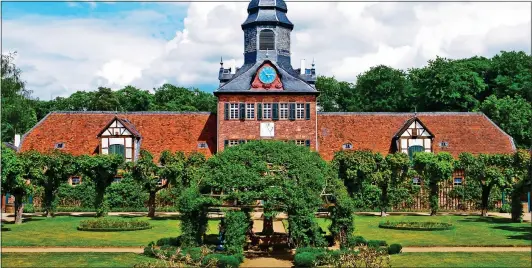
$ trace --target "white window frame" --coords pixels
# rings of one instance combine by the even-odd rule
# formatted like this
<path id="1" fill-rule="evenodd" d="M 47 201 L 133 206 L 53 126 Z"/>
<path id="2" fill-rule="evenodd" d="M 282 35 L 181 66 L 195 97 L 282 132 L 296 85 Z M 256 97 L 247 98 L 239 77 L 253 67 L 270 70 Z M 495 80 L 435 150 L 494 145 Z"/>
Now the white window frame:
<path id="1" fill-rule="evenodd" d="M 80 185 L 81 183 L 81 177 L 77 176 L 75 176 L 71 178 L 71 185 L 73 186 Z M 76 183 L 74 183 L 74 180 L 75 178 L 79 181 Z"/>
<path id="2" fill-rule="evenodd" d="M 229 106 L 229 119 L 239 119 L 239 104 L 237 103 L 230 103 Z"/>
<path id="3" fill-rule="evenodd" d="M 208 147 L 208 146 L 207 142 L 203 141 L 199 141 L 201 142 L 198 142 L 198 148 L 203 149 L 209 148 Z"/>
<path id="4" fill-rule="evenodd" d="M 302 146 L 306 145 L 305 140 L 296 140 L 294 141 L 296 145 L 301 145 Z"/>
<path id="5" fill-rule="evenodd" d="M 296 103 L 296 119 L 304 119 L 305 117 L 305 104 L 303 103 Z"/>
<path id="6" fill-rule="evenodd" d="M 453 186 L 459 186 L 463 185 L 463 178 L 459 177 L 455 177 L 454 179 L 453 177 Z M 460 179 L 460 183 L 456 183 L 456 179 Z"/>
<path id="7" fill-rule="evenodd" d="M 287 103 L 280 103 L 279 110 L 279 119 L 288 119 L 289 117 L 289 104 Z"/>
<path id="8" fill-rule="evenodd" d="M 246 103 L 246 119 L 254 119 L 255 117 L 255 103 Z"/>
<path id="9" fill-rule="evenodd" d="M 272 104 L 270 103 L 263 103 L 263 119 L 271 119 L 272 117 Z"/>
<path id="10" fill-rule="evenodd" d="M 239 140 L 228 140 L 228 147 L 235 146 L 239 144 Z"/>

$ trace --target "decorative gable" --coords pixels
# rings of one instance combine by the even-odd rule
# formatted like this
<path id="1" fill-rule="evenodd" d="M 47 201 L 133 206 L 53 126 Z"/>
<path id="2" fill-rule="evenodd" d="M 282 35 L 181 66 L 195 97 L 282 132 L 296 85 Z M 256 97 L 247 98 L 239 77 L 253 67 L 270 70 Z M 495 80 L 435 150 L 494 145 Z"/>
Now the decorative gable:
<path id="1" fill-rule="evenodd" d="M 434 136 L 426 127 L 417 117 L 413 117 L 407 121 L 400 130 L 396 133 L 395 137 L 397 141 L 397 147 L 399 152 L 406 153 L 411 157 L 416 152 L 432 152 L 432 141 Z"/>
<path id="2" fill-rule="evenodd" d="M 275 66 L 268 61 L 266 61 L 262 66 L 258 68 L 255 74 L 251 84 L 251 90 L 284 90 L 283 86 L 279 72 Z M 261 74 L 266 75 L 274 75 L 275 77 L 272 82 L 267 82 L 261 81 Z"/>
<path id="3" fill-rule="evenodd" d="M 114 117 L 98 135 L 100 142 L 100 154 L 118 154 L 123 156 L 126 161 L 134 161 L 140 149 L 140 134 L 128 120 Z"/>

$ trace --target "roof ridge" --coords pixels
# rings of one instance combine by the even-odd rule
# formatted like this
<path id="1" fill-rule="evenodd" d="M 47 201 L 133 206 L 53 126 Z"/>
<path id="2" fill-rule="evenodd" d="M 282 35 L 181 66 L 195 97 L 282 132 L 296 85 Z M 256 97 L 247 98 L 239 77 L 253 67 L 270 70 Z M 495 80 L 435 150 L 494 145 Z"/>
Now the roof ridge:
<path id="1" fill-rule="evenodd" d="M 318 112 L 319 115 L 390 115 L 394 116 L 415 115 L 417 116 L 422 115 L 428 116 L 441 115 L 459 115 L 463 116 L 482 115 L 484 114 L 480 112 L 416 112 L 418 113 L 410 112 Z"/>
<path id="2" fill-rule="evenodd" d="M 140 114 L 193 114 L 214 114 L 210 112 L 198 111 L 135 111 L 125 112 L 103 111 L 53 111 L 49 113 L 52 114 L 104 114 L 119 115 Z"/>
<path id="3" fill-rule="evenodd" d="M 506 136 L 509 138 L 511 145 L 514 151 L 517 150 L 515 143 L 515 142 L 512 136 L 507 133 L 503 130 L 494 122 L 486 115 L 484 113 L 480 112 L 488 121 L 492 124 L 501 132 Z"/>

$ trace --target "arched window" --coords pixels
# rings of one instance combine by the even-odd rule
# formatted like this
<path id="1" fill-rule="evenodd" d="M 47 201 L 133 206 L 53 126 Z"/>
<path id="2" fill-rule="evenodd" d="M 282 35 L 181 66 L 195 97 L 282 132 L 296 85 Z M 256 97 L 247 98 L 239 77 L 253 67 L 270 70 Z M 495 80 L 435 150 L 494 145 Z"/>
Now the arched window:
<path id="1" fill-rule="evenodd" d="M 122 156 L 123 158 L 125 155 L 125 149 L 124 145 L 120 144 L 114 144 L 109 146 L 109 154 L 117 154 Z"/>
<path id="2" fill-rule="evenodd" d="M 268 29 L 264 30 L 262 30 L 259 35 L 259 50 L 275 50 L 275 35 L 273 31 Z"/>
<path id="3" fill-rule="evenodd" d="M 408 154 L 411 161 L 413 158 L 414 153 L 421 152 L 425 151 L 423 146 L 415 145 L 413 146 L 408 147 Z"/>

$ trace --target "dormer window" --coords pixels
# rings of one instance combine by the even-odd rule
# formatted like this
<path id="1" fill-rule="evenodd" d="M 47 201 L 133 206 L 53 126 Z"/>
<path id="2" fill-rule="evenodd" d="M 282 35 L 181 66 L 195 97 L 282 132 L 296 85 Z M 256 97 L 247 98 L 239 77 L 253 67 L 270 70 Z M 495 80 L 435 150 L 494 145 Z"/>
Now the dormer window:
<path id="1" fill-rule="evenodd" d="M 132 122 L 124 118 L 115 117 L 102 129 L 98 136 L 100 139 L 100 153 L 104 155 L 113 154 L 117 154 L 125 158 L 125 161 L 134 161 L 136 152 L 138 152 L 138 148 L 140 145 L 140 141 L 141 137 L 139 132 L 135 128 Z"/>
<path id="2" fill-rule="evenodd" d="M 266 29 L 264 30 L 262 30 L 259 35 L 259 50 L 275 50 L 275 34 L 272 30 Z"/>
<path id="3" fill-rule="evenodd" d="M 60 143 L 56 143 L 54 147 L 56 149 L 63 149 L 65 145 L 64 144 L 63 142 L 58 142 Z"/>
<path id="4" fill-rule="evenodd" d="M 420 152 L 432 152 L 432 141 L 434 136 L 418 118 L 414 117 L 405 122 L 405 124 L 399 130 L 395 135 L 396 143 L 398 151 L 409 155 L 412 160 L 413 153 Z"/>

